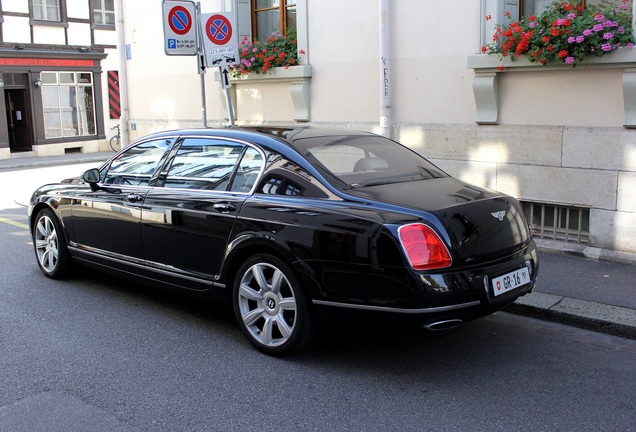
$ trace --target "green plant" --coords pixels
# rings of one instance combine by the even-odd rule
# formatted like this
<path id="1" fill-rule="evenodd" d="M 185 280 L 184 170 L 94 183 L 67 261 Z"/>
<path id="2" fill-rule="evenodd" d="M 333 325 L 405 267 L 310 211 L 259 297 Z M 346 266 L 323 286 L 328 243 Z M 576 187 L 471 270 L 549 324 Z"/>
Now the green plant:
<path id="1" fill-rule="evenodd" d="M 482 53 L 497 54 L 501 60 L 507 57 L 513 60 L 523 55 L 532 62 L 537 62 L 544 65 L 564 63 L 575 66 L 590 55 L 601 56 L 620 47 L 633 47 L 634 41 L 631 24 L 632 14 L 627 0 L 605 0 L 595 6 L 582 7 L 580 0 L 569 0 L 567 1 L 556 1 L 549 5 L 540 16 L 530 16 L 518 21 L 511 20 L 508 12 L 506 16 L 510 22 L 506 25 L 497 25 L 492 43 L 482 46 Z M 487 16 L 487 21 L 492 18 Z"/>
<path id="2" fill-rule="evenodd" d="M 239 46 L 239 55 L 240 59 L 239 63 L 230 68 L 233 77 L 237 78 L 252 72 L 258 74 L 264 74 L 269 72 L 272 67 L 288 67 L 298 64 L 299 60 L 298 55 L 306 53 L 302 50 L 298 51 L 295 32 L 288 31 L 288 35 L 284 36 L 275 32 L 263 42 L 256 41 L 250 42 L 246 36 Z"/>

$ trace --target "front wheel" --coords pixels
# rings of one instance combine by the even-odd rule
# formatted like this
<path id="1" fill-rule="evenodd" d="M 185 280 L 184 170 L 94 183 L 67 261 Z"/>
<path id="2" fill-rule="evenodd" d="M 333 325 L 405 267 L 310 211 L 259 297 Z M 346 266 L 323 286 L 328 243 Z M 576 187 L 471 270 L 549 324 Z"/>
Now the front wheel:
<path id="1" fill-rule="evenodd" d="M 54 214 L 48 209 L 43 209 L 37 215 L 33 231 L 33 241 L 37 262 L 42 272 L 48 277 L 55 279 L 61 278 L 67 273 L 70 261 L 70 255 L 67 248 L 64 234 L 58 221 Z"/>
<path id="2" fill-rule="evenodd" d="M 256 348 L 269 355 L 286 355 L 307 347 L 311 340 L 313 333 L 313 324 L 310 310 L 298 281 L 290 268 L 275 256 L 265 254 L 253 257 L 244 263 L 238 271 L 233 290 L 233 301 L 236 318 L 240 328 L 246 337 Z"/>

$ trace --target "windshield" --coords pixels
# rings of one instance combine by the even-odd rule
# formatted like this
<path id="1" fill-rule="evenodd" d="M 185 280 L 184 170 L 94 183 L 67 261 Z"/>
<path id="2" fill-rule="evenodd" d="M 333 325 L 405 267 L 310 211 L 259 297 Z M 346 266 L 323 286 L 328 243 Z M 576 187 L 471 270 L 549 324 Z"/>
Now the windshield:
<path id="1" fill-rule="evenodd" d="M 343 136 L 315 137 L 294 141 L 295 146 L 301 145 L 307 159 L 315 165 L 327 171 L 335 177 L 353 188 L 443 177 L 448 175 L 422 157 L 404 146 L 386 138 L 374 135 L 345 135 Z"/>

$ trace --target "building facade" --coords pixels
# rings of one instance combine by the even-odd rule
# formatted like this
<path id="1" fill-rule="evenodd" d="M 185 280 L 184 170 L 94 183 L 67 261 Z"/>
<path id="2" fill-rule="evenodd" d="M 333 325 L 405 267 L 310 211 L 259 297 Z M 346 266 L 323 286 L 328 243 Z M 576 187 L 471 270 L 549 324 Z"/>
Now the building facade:
<path id="1" fill-rule="evenodd" d="M 104 145 L 107 127 L 119 118 L 116 112 L 117 92 L 108 100 L 108 70 L 112 78 L 117 76 L 117 43 L 113 2 L 104 0 L 3 0 L 0 4 L 0 85 L 3 90 L 0 95 L 6 113 L 0 121 L 0 158 L 4 159 L 27 154 L 40 156 L 62 154 L 66 152 L 96 152 Z M 115 111 L 111 110 L 109 103 L 114 103 Z"/>
<path id="2" fill-rule="evenodd" d="M 579 65 L 541 66 L 521 59 L 501 62 L 496 56 L 481 54 L 481 46 L 491 41 L 495 22 L 504 23 L 506 11 L 514 17 L 541 12 L 551 2 L 544 0 L 476 0 L 457 2 L 437 2 L 426 0 L 270 0 L 202 0 L 201 12 L 233 12 L 240 40 L 295 28 L 300 65 L 232 80 L 230 99 L 236 124 L 304 124 L 369 130 L 393 137 L 421 153 L 451 174 L 476 184 L 506 192 L 522 200 L 536 237 L 599 254 L 609 251 L 630 254 L 636 251 L 636 50 L 621 49 L 601 57 L 592 57 Z M 107 71 L 118 71 L 127 97 L 122 99 L 122 122 L 130 140 L 154 131 L 183 127 L 222 126 L 230 124 L 226 93 L 220 86 L 219 72 L 213 67 L 201 75 L 196 56 L 167 56 L 164 51 L 162 0 L 121 1 L 121 41 L 112 27 L 104 27 L 96 16 L 100 1 L 59 0 L 64 26 L 45 26 L 33 16 L 36 0 L 2 0 L 2 41 L 0 59 L 43 58 L 41 42 L 58 40 L 48 54 L 80 64 L 1 65 L 6 100 L 10 73 L 24 78 L 23 90 L 32 103 L 33 139 L 31 146 L 40 154 L 81 146 L 83 152 L 107 148 L 108 129 L 117 121 L 109 118 Z M 48 85 L 62 87 L 62 72 L 75 72 L 76 94 L 87 94 L 78 82 L 91 73 L 95 123 L 91 127 L 89 110 L 76 110 L 71 128 L 47 126 L 47 116 L 56 109 L 39 93 Z M 0 139 L 0 158 L 11 149 L 10 139 Z M 116 45 L 127 52 L 119 67 Z M 0 137 L 8 134 L 0 125 Z M 607 0 L 587 0 L 588 4 Z M 32 84 L 40 78 L 42 86 Z"/>

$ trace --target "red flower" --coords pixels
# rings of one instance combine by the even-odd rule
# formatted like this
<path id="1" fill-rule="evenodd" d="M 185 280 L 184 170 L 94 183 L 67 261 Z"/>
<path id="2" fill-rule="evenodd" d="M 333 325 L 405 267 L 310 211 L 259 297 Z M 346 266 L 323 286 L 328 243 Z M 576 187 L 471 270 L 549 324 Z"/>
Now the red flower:
<path id="1" fill-rule="evenodd" d="M 561 50 L 560 52 L 559 50 L 558 57 L 560 58 L 564 58 L 568 56 L 569 54 L 567 50 Z"/>
<path id="2" fill-rule="evenodd" d="M 481 48 L 481 52 L 484 53 L 487 51 L 487 48 L 484 44 Z"/>
<path id="3" fill-rule="evenodd" d="M 504 71 L 505 68 L 502 66 L 498 66 L 497 70 L 498 69 L 500 71 Z"/>

